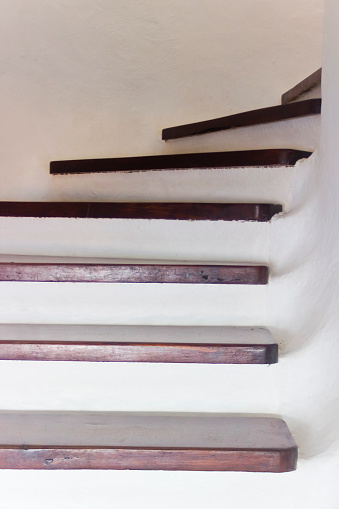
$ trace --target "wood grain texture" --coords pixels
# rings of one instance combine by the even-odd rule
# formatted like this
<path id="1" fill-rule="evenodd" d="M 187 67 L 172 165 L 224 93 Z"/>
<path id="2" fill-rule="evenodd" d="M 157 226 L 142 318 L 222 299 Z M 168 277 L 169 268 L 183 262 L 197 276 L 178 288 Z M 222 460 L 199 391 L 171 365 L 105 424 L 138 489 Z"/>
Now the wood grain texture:
<path id="1" fill-rule="evenodd" d="M 89 264 L 17 263 L 0 263 L 0 281 L 43 282 L 87 282 L 110 283 L 166 283 L 211 284 L 245 284 L 262 285 L 268 283 L 268 266 L 214 265 L 124 265 Z"/>
<path id="2" fill-rule="evenodd" d="M 292 88 L 283 94 L 281 98 L 281 103 L 284 105 L 295 99 L 299 96 L 317 86 L 321 83 L 322 73 L 322 67 L 300 82 Z"/>
<path id="3" fill-rule="evenodd" d="M 274 122 L 294 118 L 317 114 L 321 113 L 321 99 L 309 99 L 298 103 L 278 105 L 276 106 L 253 110 L 209 120 L 168 128 L 162 130 L 162 139 L 167 140 L 185 137 L 228 129 Z"/>
<path id="4" fill-rule="evenodd" d="M 199 343 L 172 343 L 100 342 L 82 342 L 60 341 L 56 342 L 40 341 L 0 341 L 0 360 L 47 361 L 74 361 L 97 362 L 138 362 L 161 363 L 189 363 L 212 364 L 272 364 L 278 361 L 278 345 L 274 343 L 270 344 L 254 344 L 249 343 L 237 344 L 227 343 L 223 344 Z"/>
<path id="5" fill-rule="evenodd" d="M 273 418 L 247 417 L 201 416 L 191 415 L 185 416 L 129 414 L 127 413 L 73 412 L 56 413 L 52 412 L 0 412 L 0 469 L 104 469 L 171 470 L 232 471 L 272 472 L 283 472 L 295 470 L 297 460 L 297 447 L 284 421 Z"/>
<path id="6" fill-rule="evenodd" d="M 158 170 L 193 169 L 216 168 L 241 167 L 252 166 L 256 167 L 267 166 L 288 166 L 293 165 L 300 159 L 309 157 L 311 152 L 289 149 L 268 149 L 264 150 L 257 150 L 182 154 L 135 157 L 96 159 L 53 161 L 50 164 L 50 173 L 55 175 L 60 174 L 92 173 L 109 172 L 126 172 Z"/>
<path id="7" fill-rule="evenodd" d="M 254 221 L 263 222 L 268 221 L 276 214 L 282 212 L 282 206 L 277 204 L 227 203 L 140 203 L 73 202 L 0 202 L 0 216 L 7 217 L 47 217 L 70 218 L 110 218 L 143 219 L 181 220 L 238 221 Z"/>

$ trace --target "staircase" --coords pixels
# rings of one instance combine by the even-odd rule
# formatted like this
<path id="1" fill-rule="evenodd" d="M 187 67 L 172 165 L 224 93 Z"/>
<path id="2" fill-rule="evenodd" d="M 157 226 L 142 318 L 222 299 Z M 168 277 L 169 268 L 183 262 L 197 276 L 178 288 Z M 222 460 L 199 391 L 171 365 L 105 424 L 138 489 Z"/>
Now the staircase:
<path id="1" fill-rule="evenodd" d="M 18 322 L 28 316 L 36 305 L 38 318 L 55 285 L 66 303 L 79 308 L 78 318 L 85 324 L 93 319 L 93 311 L 82 307 L 82 299 L 92 284 L 99 284 L 105 300 L 107 286 L 130 288 L 124 298 L 131 306 L 137 306 L 140 323 L 150 320 L 144 312 L 143 293 L 136 288 L 150 284 L 163 321 L 180 302 L 192 301 L 191 314 L 176 318 L 179 325 L 148 323 L 141 325 L 94 325 L 57 325 L 48 320 L 46 324 L 4 324 L 0 326 L 0 359 L 6 361 L 58 361 L 207 364 L 275 364 L 278 360 L 278 346 L 268 330 L 257 325 L 219 326 L 198 324 L 208 312 L 209 287 L 216 288 L 219 302 L 231 302 L 251 319 L 251 313 L 246 304 L 247 295 L 264 307 L 260 293 L 250 293 L 269 283 L 269 267 L 264 263 L 255 263 L 256 255 L 251 246 L 240 261 L 237 255 L 230 263 L 196 263 L 188 235 L 185 248 L 189 261 L 176 263 L 182 256 L 180 249 L 169 263 L 141 263 L 137 261 L 107 263 L 102 248 L 94 249 L 91 264 L 81 258 L 81 242 L 71 255 L 62 248 L 53 249 L 53 223 L 47 223 L 48 237 L 41 231 L 37 241 L 42 245 L 40 257 L 33 256 L 28 243 L 27 252 L 18 257 L 2 255 L 0 265 L 0 281 L 8 286 L 9 294 L 23 311 Z M 297 447 L 284 421 L 273 417 L 172 415 L 114 412 L 6 412 L 0 414 L 0 469 L 113 469 L 287 472 L 296 469 Z M 176 221 L 179 230 L 182 221 L 189 221 L 186 233 L 197 224 L 212 231 L 212 225 L 222 222 L 230 228 L 263 226 L 283 210 L 283 198 L 280 203 L 275 198 L 268 202 L 262 200 L 230 203 L 178 202 L 146 202 L 114 203 L 92 202 L 0 202 L 0 216 L 15 218 L 18 222 L 32 217 L 38 222 L 58 219 L 78 221 L 122 219 L 128 242 L 134 242 L 128 222 L 138 219 Z M 264 170 L 286 172 L 300 160 L 310 156 L 312 152 L 293 149 L 263 149 L 254 150 L 167 155 L 106 159 L 52 161 L 49 172 L 54 175 L 112 172 L 136 172 L 186 170 L 226 171 L 231 181 L 238 171 L 240 186 L 246 186 Z M 163 140 L 320 113 L 320 99 L 316 98 L 163 130 Z M 36 299 L 33 303 L 27 302 L 27 288 L 31 288 Z M 227 320 L 238 321 L 231 304 Z M 115 317 L 123 321 L 124 313 L 119 314 L 119 301 Z M 165 296 L 162 289 L 169 286 L 175 288 Z M 72 260 L 64 261 L 65 252 Z M 202 300 L 196 305 L 196 295 Z M 68 222 L 64 228 L 72 228 Z"/>

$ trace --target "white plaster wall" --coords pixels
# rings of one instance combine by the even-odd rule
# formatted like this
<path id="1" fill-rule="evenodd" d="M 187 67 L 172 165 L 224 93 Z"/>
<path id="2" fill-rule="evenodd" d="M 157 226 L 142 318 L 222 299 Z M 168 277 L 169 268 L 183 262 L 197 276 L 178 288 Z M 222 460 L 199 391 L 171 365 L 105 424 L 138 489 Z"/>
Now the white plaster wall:
<path id="1" fill-rule="evenodd" d="M 286 205 L 293 180 L 294 195 L 288 216 L 273 223 L 271 256 L 274 273 L 267 309 L 266 288 L 169 287 L 158 285 L 65 285 L 2 283 L 0 290 L 0 323 L 91 323 L 263 325 L 268 321 L 283 346 L 283 358 L 276 366 L 205 366 L 0 362 L 0 409 L 167 411 L 245 413 L 285 416 L 300 446 L 302 458 L 297 472 L 283 475 L 228 473 L 71 471 L 67 472 L 0 471 L 1 508 L 102 508 L 112 505 L 127 508 L 240 507 L 290 509 L 325 507 L 336 509 L 337 450 L 336 411 L 335 321 L 325 333 L 329 308 L 335 311 L 335 288 L 321 300 L 321 313 L 313 312 L 319 291 L 309 269 L 320 271 L 323 284 L 333 281 L 319 261 L 337 245 L 331 233 L 331 205 L 336 206 L 329 155 L 335 153 L 336 119 L 331 110 L 339 75 L 334 68 L 336 43 L 334 30 L 338 7 L 328 0 L 324 118 L 326 123 L 323 147 L 313 160 L 292 170 L 229 170 L 121 175 L 49 177 L 48 162 L 55 158 L 101 157 L 229 149 L 282 147 L 314 149 L 318 143 L 319 119 L 309 119 L 165 143 L 160 140 L 161 128 L 278 103 L 282 93 L 321 65 L 322 0 L 293 0 L 186 1 L 156 2 L 152 0 L 78 1 L 15 0 L 3 2 L 0 23 L 0 135 L 0 199 L 55 199 L 76 200 L 189 199 L 282 201 Z M 124 223 L 88 222 L 75 237 L 73 222 L 51 221 L 59 231 L 55 243 L 45 221 L 0 219 L 2 255 L 125 256 L 136 258 L 194 257 L 203 261 L 240 261 L 246 254 L 254 261 L 268 260 L 268 225 L 212 225 L 207 233 L 205 225 L 161 222 L 156 226 L 140 221 L 129 227 L 139 243 L 140 252 L 131 244 Z M 319 235 L 329 239 L 322 252 L 317 246 Z M 315 207 L 319 200 L 324 215 L 316 218 Z M 95 248 L 86 241 L 86 234 L 98 242 Z M 215 239 L 229 234 L 233 242 Z M 203 233 L 210 245 L 199 244 Z M 320 167 L 324 180 L 315 177 Z M 190 235 L 191 243 L 184 243 L 184 235 Z M 323 195 L 327 186 L 332 199 Z M 305 252 L 312 258 L 305 265 Z"/>
<path id="2" fill-rule="evenodd" d="M 49 160 L 56 159 L 120 156 L 211 150 L 215 148 L 231 149 L 241 144 L 251 149 L 258 142 L 268 147 L 278 142 L 274 135 L 271 141 L 266 127 L 260 127 L 251 134 L 246 130 L 244 137 L 231 133 L 195 138 L 188 141 L 162 143 L 161 129 L 175 124 L 186 123 L 279 103 L 281 94 L 321 65 L 321 42 L 322 0 L 240 0 L 236 1 L 210 0 L 156 2 L 152 0 L 115 1 L 65 0 L 4 0 L 2 4 L 0 27 L 0 114 L 2 119 L 0 157 L 1 183 L 0 195 L 2 199 L 49 199 L 53 196 L 71 200 L 85 186 L 88 199 L 97 196 L 98 179 L 49 177 L 47 171 Z M 167 178 L 156 175 L 149 181 L 147 177 L 129 177 L 120 192 L 122 200 L 143 182 L 148 187 L 170 187 Z M 283 145 L 298 145 L 308 118 L 297 123 L 300 128 L 283 128 Z M 314 148 L 314 135 L 302 136 L 304 148 Z M 118 177 L 102 179 L 98 180 L 109 187 L 120 185 Z"/>
<path id="3" fill-rule="evenodd" d="M 268 321 L 275 336 L 282 341 L 284 354 L 277 369 L 281 396 L 280 413 L 285 416 L 300 448 L 301 461 L 299 470 L 291 474 L 291 491 L 295 497 L 295 506 L 313 508 L 321 506 L 333 509 L 338 507 L 339 499 L 336 485 L 339 471 L 339 437 L 338 428 L 339 392 L 338 359 L 339 354 L 338 331 L 339 280 L 338 264 L 339 242 L 338 224 L 339 220 L 338 191 L 339 186 L 338 141 L 339 124 L 338 120 L 339 106 L 338 90 L 339 74 L 337 51 L 339 40 L 338 32 L 339 6 L 336 1 L 326 0 L 325 5 L 324 52 L 322 92 L 323 98 L 321 143 L 312 158 L 302 164 L 296 173 L 289 213 L 285 217 L 274 221 L 271 230 L 271 265 L 273 273 L 268 296 Z"/>

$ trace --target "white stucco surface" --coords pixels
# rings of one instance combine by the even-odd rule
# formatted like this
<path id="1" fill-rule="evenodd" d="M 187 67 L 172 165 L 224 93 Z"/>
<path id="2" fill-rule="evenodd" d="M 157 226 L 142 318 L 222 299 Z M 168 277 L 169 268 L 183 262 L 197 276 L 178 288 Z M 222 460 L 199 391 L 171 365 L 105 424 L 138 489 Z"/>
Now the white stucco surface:
<path id="1" fill-rule="evenodd" d="M 339 399 L 337 366 L 339 350 L 337 334 L 338 326 L 338 253 L 339 247 L 338 224 L 338 160 L 337 153 L 339 100 L 338 93 L 339 72 L 337 62 L 338 33 L 337 22 L 339 15 L 338 2 L 327 0 L 325 4 L 324 54 L 322 90 L 323 97 L 321 142 L 316 152 L 295 174 L 290 212 L 284 217 L 273 222 L 271 229 L 271 264 L 273 276 L 269 286 L 268 303 L 268 321 L 276 338 L 283 341 L 285 354 L 277 369 L 281 398 L 280 411 L 286 416 L 305 462 L 305 468 L 301 468 L 291 475 L 298 489 L 291 484 L 291 491 L 295 490 L 295 507 L 317 507 L 321 505 L 335 509 L 339 502 L 336 486 L 339 467 L 338 403 Z"/>
<path id="2" fill-rule="evenodd" d="M 338 448 L 337 289 L 337 146 L 339 109 L 337 56 L 339 7 L 334 0 L 326 0 L 322 135 L 320 143 L 320 118 L 315 117 L 163 143 L 160 129 L 279 103 L 281 94 L 322 65 L 322 0 L 305 0 L 173 1 L 164 3 L 152 0 L 78 1 L 13 0 L 3 2 L 0 24 L 0 200 L 147 200 L 258 201 L 282 203 L 288 213 L 270 224 L 149 222 L 0 219 L 0 259 L 14 259 L 16 255 L 176 260 L 211 262 L 270 262 L 273 276 L 269 288 L 229 286 L 60 284 L 0 283 L 0 323 L 175 325 L 264 325 L 268 323 L 282 347 L 280 363 L 270 366 L 230 366 L 9 362 L 0 361 L 0 410 L 69 410 L 239 413 L 277 416 L 286 419 L 301 450 L 298 471 L 282 475 L 237 473 L 98 471 L 0 471 L 1 509 L 84 508 L 178 508 L 301 509 L 337 509 Z M 278 147 L 317 150 L 313 158 L 292 168 L 159 172 L 148 174 L 48 176 L 48 162 L 55 159 L 144 155 L 166 153 Z"/>

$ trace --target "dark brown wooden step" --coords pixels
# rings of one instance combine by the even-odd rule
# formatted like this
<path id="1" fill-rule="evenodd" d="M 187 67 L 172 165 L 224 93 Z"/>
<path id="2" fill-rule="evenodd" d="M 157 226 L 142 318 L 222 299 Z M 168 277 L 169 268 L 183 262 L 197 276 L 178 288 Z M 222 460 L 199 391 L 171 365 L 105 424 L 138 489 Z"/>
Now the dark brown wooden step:
<path id="1" fill-rule="evenodd" d="M 285 422 L 279 419 L 258 417 L 238 417 L 183 415 L 150 415 L 122 413 L 80 412 L 0 412 L 0 469 L 102 469 L 220 471 L 283 472 L 295 470 L 297 461 L 297 448 Z"/>
<path id="2" fill-rule="evenodd" d="M 282 212 L 282 206 L 274 204 L 214 203 L 139 203 L 71 202 L 0 202 L 0 216 L 15 217 L 48 217 L 71 218 L 111 218 L 144 219 L 191 220 L 256 221 L 263 222 L 268 221 L 276 214 Z"/>
<path id="3" fill-rule="evenodd" d="M 295 103 L 280 105 L 253 110 L 218 118 L 209 120 L 192 123 L 163 129 L 162 134 L 162 139 L 167 140 L 174 139 L 229 129 L 274 122 L 321 113 L 321 99 L 311 99 Z"/>
<path id="4" fill-rule="evenodd" d="M 322 67 L 300 82 L 282 95 L 281 102 L 283 105 L 288 103 L 296 99 L 304 93 L 321 84 L 322 72 Z"/>
<path id="5" fill-rule="evenodd" d="M 225 364 L 272 364 L 278 362 L 278 346 L 269 334 L 267 338 L 268 331 L 261 331 L 254 334 L 251 329 L 246 332 L 246 337 L 243 330 L 238 331 L 236 327 L 224 327 L 224 342 L 211 342 L 212 328 L 205 327 L 204 333 L 209 341 L 204 343 L 204 338 L 198 342 L 185 343 L 185 333 L 183 328 L 183 342 L 96 341 L 85 341 L 59 340 L 55 341 L 45 340 L 0 340 L 0 360 L 55 361 L 117 362 L 184 363 Z M 46 335 L 48 335 L 48 326 L 46 326 Z"/>
<path id="6" fill-rule="evenodd" d="M 293 165 L 300 159 L 309 157 L 311 152 L 289 149 L 268 149 L 264 150 L 256 150 L 200 153 L 161 155 L 151 156 L 96 159 L 54 161 L 50 162 L 50 174 L 62 174 L 92 173 L 111 172 L 127 172 L 157 170 L 194 169 L 217 168 L 240 167 L 252 166 L 256 167 L 267 166 L 289 166 Z"/>
<path id="7" fill-rule="evenodd" d="M 43 282 L 78 282 L 123 283 L 173 283 L 206 284 L 246 284 L 262 285 L 268 283 L 268 266 L 222 265 L 158 265 L 144 264 L 140 265 L 132 264 L 75 264 L 53 263 L 0 263 L 0 281 Z"/>

